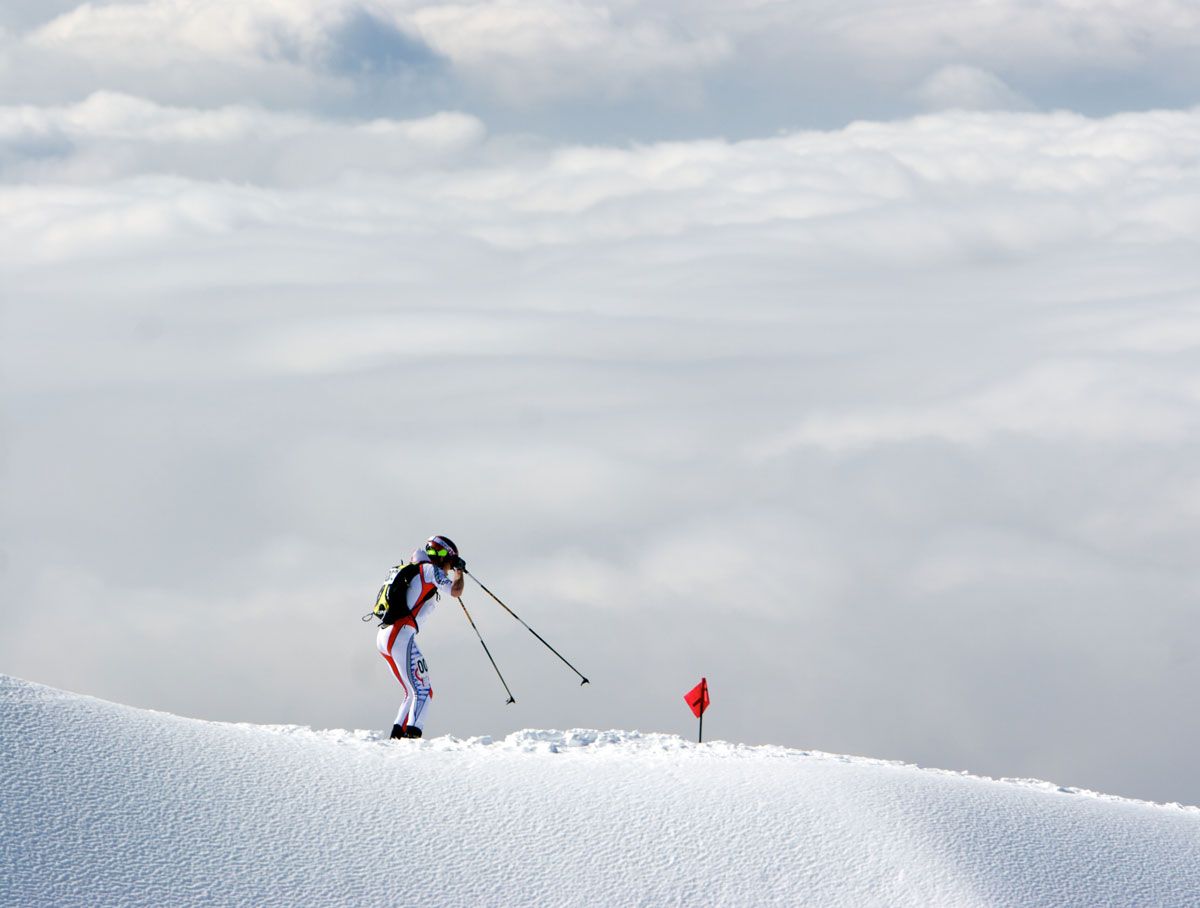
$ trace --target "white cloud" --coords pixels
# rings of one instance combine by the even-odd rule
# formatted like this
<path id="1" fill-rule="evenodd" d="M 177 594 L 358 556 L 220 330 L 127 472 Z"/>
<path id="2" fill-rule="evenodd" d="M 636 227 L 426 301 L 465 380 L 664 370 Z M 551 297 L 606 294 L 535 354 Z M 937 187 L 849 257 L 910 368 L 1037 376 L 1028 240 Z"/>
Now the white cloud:
<path id="1" fill-rule="evenodd" d="M 1013 90 L 994 74 L 971 66 L 959 65 L 948 65 L 939 69 L 923 81 L 914 91 L 915 98 L 924 108 L 932 110 L 960 109 L 965 110 L 1029 110 L 1033 105 Z"/>
<path id="2" fill-rule="evenodd" d="M 275 61 L 291 64 L 313 56 L 326 31 L 337 23 L 351 4 L 265 0 L 248 4 L 220 3 L 194 3 L 187 0 L 153 0 L 141 3 L 83 4 L 34 30 L 28 38 L 30 44 L 104 62 L 116 57 L 144 69 L 156 69 L 181 62 L 210 61 Z"/>
<path id="3" fill-rule="evenodd" d="M 237 106 L 208 110 L 169 107 L 126 96 L 99 93 L 74 106 L 0 108 L 4 172 L 12 182 L 0 192 L 7 260 L 51 260 L 87 248 L 89 256 L 186 232 L 219 233 L 252 225 L 293 230 L 319 229 L 377 250 L 395 241 L 423 251 L 432 229 L 450 244 L 483 242 L 501 249 L 530 252 L 601 244 L 613 256 L 619 244 L 640 241 L 716 255 L 739 235 L 772 260 L 786 254 L 800 267 L 930 267 L 935 265 L 1032 261 L 1094 244 L 1189 243 L 1198 231 L 1200 180 L 1189 150 L 1200 143 L 1200 111 L 1132 114 L 1097 120 L 1071 115 L 950 113 L 890 124 L 859 123 L 831 133 L 803 132 L 761 140 L 663 143 L 629 148 L 576 147 L 522 150 L 486 140 L 486 129 L 475 117 L 449 112 L 414 121 L 381 120 L 338 122 Z M 422 270 L 421 254 L 396 258 Z M 646 247 L 627 253 L 640 262 L 651 252 Z"/>
<path id="4" fill-rule="evenodd" d="M 662 135 L 664 110 L 679 113 L 708 135 L 756 123 L 767 129 L 871 115 L 912 113 L 914 106 L 982 109 L 1073 108 L 1094 111 L 1196 103 L 1197 64 L 1191 51 L 1200 39 L 1200 13 L 1186 0 L 1085 4 L 1060 0 L 1031 7 L 1016 0 L 934 2 L 863 0 L 815 8 L 798 0 L 640 4 L 621 0 L 473 0 L 439 4 L 421 0 L 268 0 L 192 3 L 185 0 L 147 0 L 139 3 L 83 4 L 27 31 L 10 33 L 0 58 L 26 73 L 24 96 L 11 84 L 2 97 L 72 100 L 95 87 L 140 94 L 179 104 L 237 103 L 249 96 L 274 105 L 424 110 L 429 102 L 520 117 L 546 105 L 564 110 L 562 121 L 585 134 Z"/>
<path id="5" fill-rule="evenodd" d="M 808 444 L 840 452 L 871 445 L 931 440 L 964 445 L 981 445 L 1007 435 L 1048 441 L 1141 442 L 1158 444 L 1182 442 L 1200 429 L 1200 383 L 1180 380 L 1170 372 L 1147 375 L 1142 369 L 1106 366 L 1097 361 L 1075 363 L 1068 360 L 1038 367 L 961 398 L 929 405 L 875 412 L 812 416 L 785 436 L 760 448 L 759 456 L 778 456 Z"/>
<path id="6" fill-rule="evenodd" d="M 1200 111 L 1133 114 L 1098 120 L 1067 114 L 945 114 L 892 124 L 857 124 L 831 133 L 804 132 L 745 142 L 664 143 L 628 148 L 577 147 L 518 150 L 487 140 L 485 127 L 471 116 L 447 112 L 417 121 L 336 121 L 236 107 L 205 110 L 168 107 L 125 96 L 99 94 L 75 106 L 0 108 L 4 171 L 12 182 L 0 191 L 6 261 L 46 261 L 172 243 L 177 236 L 218 235 L 251 228 L 322 231 L 334 245 L 357 242 L 368 256 L 395 249 L 386 266 L 424 272 L 432 235 L 447 249 L 473 243 L 516 252 L 595 247 L 637 263 L 659 254 L 693 259 L 752 244 L 768 262 L 791 262 L 787 269 L 918 268 L 1028 262 L 1097 244 L 1189 243 L 1198 231 L 1200 180 L 1189 151 L 1200 142 Z M 620 249 L 632 241 L 657 245 Z"/>
<path id="7" fill-rule="evenodd" d="M 700 18 L 658 13 L 644 5 L 625 2 L 564 3 L 559 0 L 508 0 L 504 2 L 477 2 L 423 5 L 410 13 L 420 32 L 463 71 L 468 79 L 494 88 L 519 105 L 583 94 L 604 98 L 620 97 L 636 89 L 654 92 L 654 81 L 678 74 L 698 76 L 727 59 L 732 51 L 728 38 L 710 29 Z"/>
<path id="8" fill-rule="evenodd" d="M 7 150 L 0 158 L 8 180 L 43 180 L 91 182 L 145 173 L 172 173 L 197 178 L 284 184 L 328 182 L 355 170 L 402 173 L 414 167 L 450 164 L 481 141 L 486 130 L 478 119 L 458 112 L 444 112 L 416 120 L 377 119 L 346 124 L 299 113 L 279 113 L 241 105 L 210 109 L 168 107 L 127 95 L 99 92 L 78 104 L 60 107 L 0 107 L 0 138 Z"/>
<path id="9" fill-rule="evenodd" d="M 146 70 L 207 62 L 326 69 L 335 58 L 372 52 L 382 29 L 408 38 L 416 49 L 424 42 L 460 70 L 464 78 L 520 104 L 592 91 L 619 96 L 671 73 L 703 71 L 729 56 L 728 41 L 716 34 L 692 36 L 692 27 L 628 3 L 565 3 L 560 0 L 514 0 L 449 4 L 329 2 L 190 3 L 185 0 L 154 0 L 139 4 L 84 5 L 38 28 L 28 39 L 30 45 L 102 62 L 118 56 L 123 64 Z M 346 24 L 366 17 L 376 36 L 363 35 L 367 45 L 343 47 Z"/>
<path id="10" fill-rule="evenodd" d="M 1200 30 L 1200 15 L 1193 4 L 1178 0 L 1149 4 L 1128 0 L 1108 0 L 1098 3 L 1080 3 L 1073 0 L 1053 0 L 1032 6 L 1016 2 L 991 2 L 984 0 L 897 3 L 892 0 L 860 0 L 832 8 L 825 26 L 861 53 L 873 53 L 888 58 L 905 57 L 923 59 L 969 54 L 974 60 L 1004 62 L 1022 61 L 1034 68 L 1050 69 L 1081 64 L 1113 64 L 1123 67 L 1146 61 L 1152 44 L 1168 49 L 1185 47 Z"/>

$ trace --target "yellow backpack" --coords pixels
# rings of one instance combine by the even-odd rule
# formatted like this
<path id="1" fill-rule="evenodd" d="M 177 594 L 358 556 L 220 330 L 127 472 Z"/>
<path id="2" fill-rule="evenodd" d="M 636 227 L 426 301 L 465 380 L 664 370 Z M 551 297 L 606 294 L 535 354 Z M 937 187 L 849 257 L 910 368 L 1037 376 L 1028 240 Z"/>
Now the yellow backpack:
<path id="1" fill-rule="evenodd" d="M 364 622 L 376 617 L 380 622 L 379 627 L 387 627 L 411 615 L 411 611 L 407 604 L 407 587 L 420 570 L 420 563 L 403 563 L 393 567 L 386 580 L 379 590 L 373 610 L 362 618 Z"/>

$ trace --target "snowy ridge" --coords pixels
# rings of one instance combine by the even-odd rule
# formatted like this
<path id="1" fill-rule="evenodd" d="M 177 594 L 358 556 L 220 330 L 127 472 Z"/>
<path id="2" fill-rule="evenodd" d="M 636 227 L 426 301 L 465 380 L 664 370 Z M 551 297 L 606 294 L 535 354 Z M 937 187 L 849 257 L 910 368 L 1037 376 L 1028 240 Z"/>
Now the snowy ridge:
<path id="1" fill-rule="evenodd" d="M 860 766 L 900 767 L 923 773 L 1088 797 L 1113 802 L 1183 811 L 1200 816 L 1200 806 L 1155 802 L 1119 796 L 1032 778 L 998 778 L 962 771 L 939 769 L 898 761 L 768 745 L 749 745 L 717 740 L 700 745 L 676 735 L 619 730 L 573 729 L 563 731 L 551 729 L 523 729 L 496 741 L 491 735 L 461 738 L 451 735 L 404 743 L 405 747 L 442 752 L 479 748 L 502 752 L 543 753 L 597 753 L 615 747 L 627 754 L 637 752 L 677 752 L 698 751 L 708 758 L 750 756 L 757 759 L 782 758 L 801 758 L 833 761 Z M 295 725 L 256 725 L 245 723 L 208 723 L 248 728 L 346 745 L 363 744 L 374 746 L 388 741 L 383 732 L 372 730 L 318 729 Z"/>
<path id="2" fill-rule="evenodd" d="M 670 735 L 612 731 L 521 731 L 507 737 L 387 742 L 376 732 L 203 722 L 104 702 L 0 676 L 0 905 L 849 905 L 1193 905 L 1200 890 L 1200 809 L 1127 800 L 1028 780 L 1001 781 L 862 758 L 718 742 L 699 746 Z"/>

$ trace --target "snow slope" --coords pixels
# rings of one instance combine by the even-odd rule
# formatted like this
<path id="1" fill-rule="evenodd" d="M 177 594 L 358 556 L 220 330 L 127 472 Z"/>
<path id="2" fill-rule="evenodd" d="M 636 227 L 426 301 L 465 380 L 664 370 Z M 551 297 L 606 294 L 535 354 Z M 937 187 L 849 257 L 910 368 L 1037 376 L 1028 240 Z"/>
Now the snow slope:
<path id="1" fill-rule="evenodd" d="M 1184 906 L 1200 902 L 1200 810 L 1117 799 L 1038 782 L 996 781 L 890 763 L 768 747 L 689 743 L 673 736 L 591 731 L 524 731 L 502 739 L 383 742 L 376 733 L 210 723 L 121 706 L 0 675 L 0 904 L 5 906 L 232 905 L 246 906 L 719 905 L 971 906 L 975 905 Z"/>

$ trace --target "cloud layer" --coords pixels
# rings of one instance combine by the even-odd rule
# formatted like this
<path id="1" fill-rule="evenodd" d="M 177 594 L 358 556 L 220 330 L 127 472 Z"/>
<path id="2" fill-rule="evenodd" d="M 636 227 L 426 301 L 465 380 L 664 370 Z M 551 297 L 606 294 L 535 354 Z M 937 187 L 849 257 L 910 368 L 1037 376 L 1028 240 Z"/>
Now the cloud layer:
<path id="1" fill-rule="evenodd" d="M 1127 794 L 1195 801 L 1194 733 L 1178 723 L 1200 674 L 1186 641 L 1196 637 L 1200 520 L 1197 238 L 1200 234 L 1200 119 L 1180 55 L 1197 25 L 1186 4 L 1110 4 L 1083 14 L 1073 6 L 855 4 L 800 12 L 791 4 L 419 4 L 151 4 L 8 8 L 3 37 L 6 95 L 0 110 L 0 266 L 4 276 L 0 560 L 3 670 L 123 700 L 216 718 L 368 726 L 392 714 L 394 694 L 359 617 L 389 564 L 431 531 L 459 539 L 477 573 L 595 681 L 581 692 L 523 630 L 471 588 L 467 601 L 520 700 L 505 713 L 473 637 L 450 603 L 422 635 L 438 689 L 434 729 L 464 734 L 534 726 L 685 727 L 681 693 L 705 673 L 714 687 L 714 734 L 1046 778 Z M 1108 77 L 1137 86 L 1126 113 L 1098 94 L 1063 111 L 1064 86 Z"/>
<path id="2" fill-rule="evenodd" d="M 1071 108 L 1092 114 L 1199 103 L 1200 71 L 1192 50 L 1200 38 L 1200 16 L 1189 2 L 1044 3 L 1032 8 L 1016 0 L 926 3 L 867 0 L 822 6 L 796 3 L 722 2 L 640 4 L 616 0 L 487 0 L 450 4 L 403 0 L 254 3 L 153 0 L 46 8 L 39 16 L 16 7 L 0 47 L 0 66 L 39 78 L 0 95 L 0 100 L 72 101 L 97 88 L 136 94 L 171 103 L 230 104 L 253 98 L 277 106 L 353 107 L 362 114 L 425 115 L 435 106 L 472 108 L 491 120 L 564 136 L 664 138 L 682 130 L 743 135 L 945 108 Z"/>

